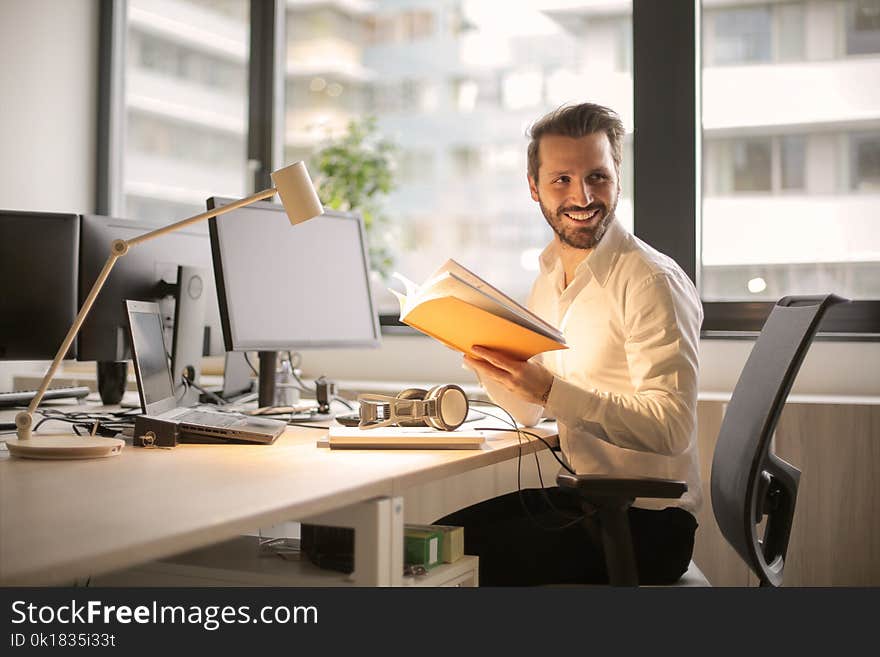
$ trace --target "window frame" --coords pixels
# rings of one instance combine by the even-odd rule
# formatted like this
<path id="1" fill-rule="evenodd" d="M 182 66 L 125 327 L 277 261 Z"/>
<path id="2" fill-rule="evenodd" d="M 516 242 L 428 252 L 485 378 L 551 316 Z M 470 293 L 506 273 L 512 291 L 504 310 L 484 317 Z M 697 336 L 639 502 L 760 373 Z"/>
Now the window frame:
<path id="1" fill-rule="evenodd" d="M 633 175 L 634 231 L 637 236 L 674 259 L 697 285 L 702 192 L 701 67 L 701 0 L 633 0 L 632 17 L 634 125 L 632 167 Z M 268 174 L 282 162 L 285 79 L 285 41 L 286 19 L 284 0 L 251 1 L 248 133 L 248 159 L 255 189 L 268 185 Z M 96 211 L 104 215 L 121 213 L 122 167 L 124 148 L 124 89 L 127 0 L 100 0 L 99 33 L 96 183 Z M 747 338 L 758 334 L 774 304 L 770 302 L 704 302 L 703 338 Z M 859 300 L 832 307 L 821 324 L 820 338 L 840 340 L 880 340 L 880 300 Z M 401 323 L 395 314 L 380 315 L 382 333 L 398 335 L 423 335 Z M 668 153 L 676 153 L 675 167 L 670 165 Z"/>
<path id="2" fill-rule="evenodd" d="M 649 0 L 633 0 L 633 23 L 634 171 L 634 223 L 636 235 L 675 260 L 699 287 L 698 268 L 702 192 L 701 53 L 701 0 L 669 0 L 659 3 Z M 749 338 L 758 334 L 773 306 L 773 302 L 703 302 L 704 318 L 701 334 L 702 338 Z M 839 340 L 880 340 L 880 300 L 857 300 L 831 308 L 820 325 L 820 338 Z M 670 166 L 668 153 L 679 154 L 674 166 Z M 678 44 L 675 49 L 668 49 L 668 43 Z M 663 213 L 654 212 L 653 208 L 664 208 Z"/>

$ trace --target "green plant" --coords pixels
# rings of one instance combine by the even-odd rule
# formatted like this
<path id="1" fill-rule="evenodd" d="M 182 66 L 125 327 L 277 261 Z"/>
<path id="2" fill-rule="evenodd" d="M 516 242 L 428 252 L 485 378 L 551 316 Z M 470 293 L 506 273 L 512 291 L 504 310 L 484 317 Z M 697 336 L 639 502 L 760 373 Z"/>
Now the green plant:
<path id="1" fill-rule="evenodd" d="M 374 117 L 368 117 L 360 121 L 350 121 L 345 134 L 322 147 L 313 156 L 312 170 L 318 172 L 318 194 L 323 204 L 337 210 L 357 212 L 363 217 L 367 233 L 371 268 L 387 280 L 394 263 L 390 218 L 384 213 L 383 200 L 394 189 L 394 156 L 397 150 L 394 144 L 380 135 Z"/>

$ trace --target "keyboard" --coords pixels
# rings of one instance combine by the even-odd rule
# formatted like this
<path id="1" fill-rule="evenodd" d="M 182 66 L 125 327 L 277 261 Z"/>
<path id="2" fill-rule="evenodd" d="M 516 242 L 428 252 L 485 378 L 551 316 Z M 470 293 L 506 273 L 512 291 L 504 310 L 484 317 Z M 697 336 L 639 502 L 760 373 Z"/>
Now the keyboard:
<path id="1" fill-rule="evenodd" d="M 225 413 L 195 410 L 191 410 L 174 418 L 177 422 L 217 427 L 226 427 L 240 422 L 243 416 Z"/>
<path id="2" fill-rule="evenodd" d="M 81 399 L 86 397 L 90 392 L 89 387 L 79 386 L 51 388 L 46 391 L 41 401 L 60 399 Z M 27 407 L 39 391 L 36 390 L 29 390 L 26 391 L 0 392 L 0 407 Z"/>

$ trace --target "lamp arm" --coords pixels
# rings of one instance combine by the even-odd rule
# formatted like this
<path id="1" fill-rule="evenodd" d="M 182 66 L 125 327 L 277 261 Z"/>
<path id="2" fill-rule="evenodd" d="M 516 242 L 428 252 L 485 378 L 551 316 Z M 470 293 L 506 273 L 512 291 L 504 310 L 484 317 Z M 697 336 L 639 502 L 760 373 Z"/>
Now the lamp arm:
<path id="1" fill-rule="evenodd" d="M 30 440 L 33 422 L 33 414 L 41 401 L 63 359 L 79 331 L 97 296 L 104 284 L 117 260 L 128 251 L 128 244 L 123 240 L 115 240 L 111 247 L 111 252 L 100 273 L 84 302 L 43 379 L 37 392 L 31 401 L 26 411 L 18 413 L 15 418 L 18 440 Z"/>
<path id="2" fill-rule="evenodd" d="M 203 220 L 221 215 L 231 211 L 245 206 L 257 201 L 266 199 L 272 197 L 276 192 L 276 188 L 268 188 L 252 195 L 211 210 L 199 214 L 158 229 L 152 231 L 126 241 L 129 247 L 164 234 L 172 232 L 178 229 Z"/>
<path id="3" fill-rule="evenodd" d="M 82 325 L 118 258 L 126 254 L 130 247 L 140 243 L 205 219 L 221 215 L 263 199 L 269 198 L 276 193 L 276 188 L 270 188 L 228 204 L 188 218 L 128 240 L 116 240 L 112 243 L 111 252 L 98 277 L 91 289 L 40 385 L 39 389 L 26 410 L 16 414 L 15 421 L 19 441 L 31 438 L 34 413 L 50 384 L 56 372 Z"/>

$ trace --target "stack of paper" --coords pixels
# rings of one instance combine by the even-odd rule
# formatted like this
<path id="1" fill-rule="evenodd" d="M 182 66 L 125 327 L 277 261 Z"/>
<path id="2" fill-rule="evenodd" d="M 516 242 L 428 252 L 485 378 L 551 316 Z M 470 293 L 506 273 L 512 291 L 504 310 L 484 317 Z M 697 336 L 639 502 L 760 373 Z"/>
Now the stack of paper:
<path id="1" fill-rule="evenodd" d="M 330 448 L 364 449 L 373 448 L 396 449 L 480 449 L 485 442 L 484 431 L 474 430 L 439 431 L 428 427 L 386 427 L 371 429 L 361 429 L 357 427 L 331 426 L 328 432 L 327 443 Z"/>

